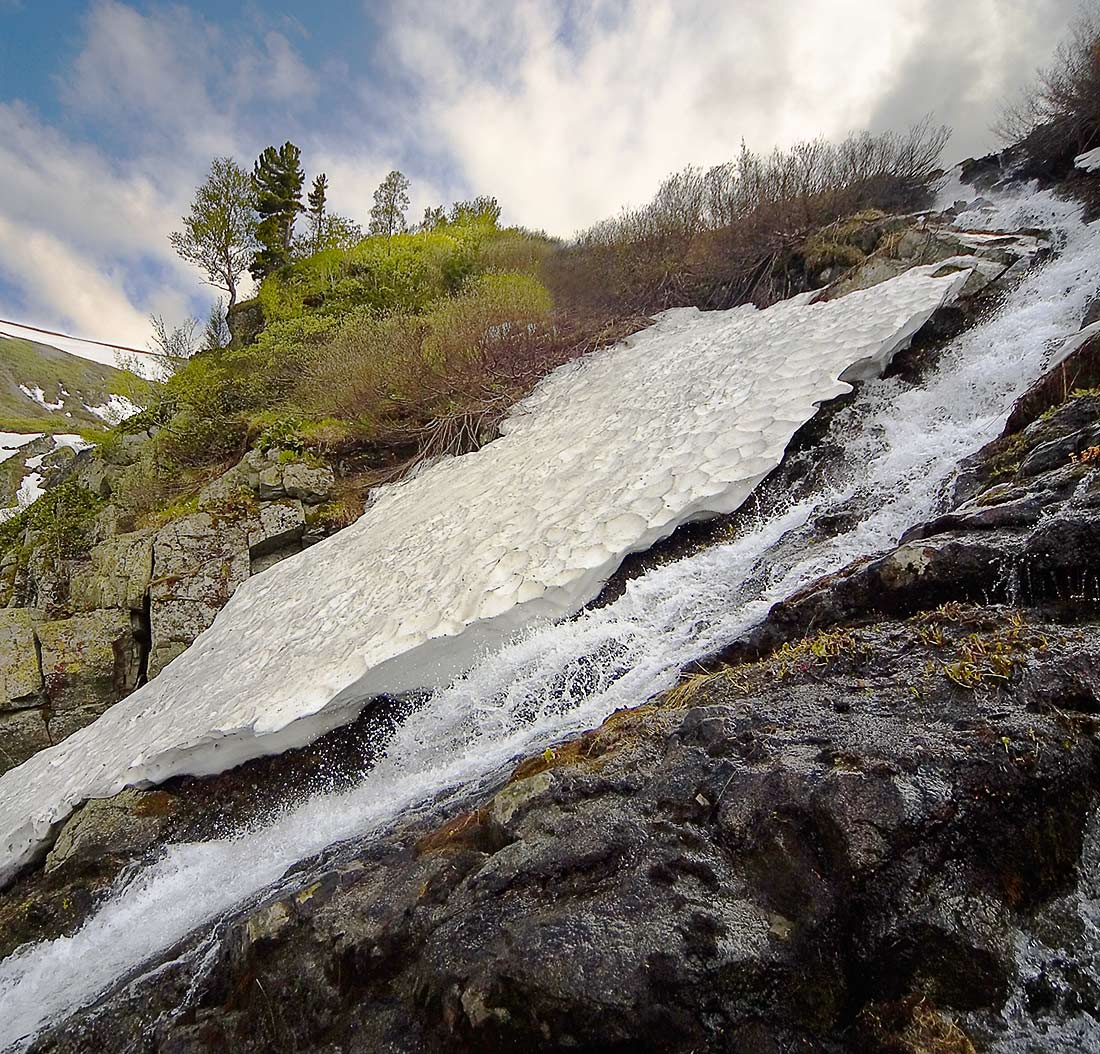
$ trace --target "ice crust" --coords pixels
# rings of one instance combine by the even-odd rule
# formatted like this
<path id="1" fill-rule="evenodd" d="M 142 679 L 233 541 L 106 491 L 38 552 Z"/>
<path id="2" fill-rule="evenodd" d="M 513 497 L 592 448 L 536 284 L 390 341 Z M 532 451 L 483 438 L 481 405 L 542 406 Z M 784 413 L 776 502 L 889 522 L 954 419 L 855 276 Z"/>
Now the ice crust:
<path id="1" fill-rule="evenodd" d="M 366 700 L 377 693 L 443 686 L 519 627 L 572 614 L 595 595 L 626 554 L 646 548 L 688 520 L 736 510 L 781 459 L 790 440 L 822 402 L 851 390 L 848 381 L 877 374 L 943 303 L 954 300 L 971 271 L 935 278 L 932 265 L 824 304 L 805 294 L 761 312 L 748 306 L 722 312 L 666 311 L 651 328 L 616 346 L 558 369 L 506 420 L 501 438 L 473 454 L 439 463 L 404 483 L 384 489 L 354 526 L 245 582 L 208 630 L 156 678 L 85 728 L 0 777 L 0 881 L 8 879 L 80 802 L 182 774 L 213 774 L 251 757 L 296 747 L 353 718 Z"/>

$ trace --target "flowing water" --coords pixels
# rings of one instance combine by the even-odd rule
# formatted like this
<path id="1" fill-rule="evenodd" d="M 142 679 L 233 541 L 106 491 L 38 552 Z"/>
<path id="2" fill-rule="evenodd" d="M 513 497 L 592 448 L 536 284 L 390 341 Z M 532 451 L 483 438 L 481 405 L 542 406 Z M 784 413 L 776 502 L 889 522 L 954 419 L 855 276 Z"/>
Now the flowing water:
<path id="1" fill-rule="evenodd" d="M 997 435 L 1015 398 L 1044 372 L 1061 343 L 1076 331 L 1090 295 L 1100 286 L 1100 233 L 1080 224 L 1078 209 L 1043 192 L 1002 199 L 994 209 L 962 217 L 961 224 L 1009 230 L 1032 226 L 1053 230 L 1062 250 L 1055 259 L 1023 277 L 992 318 L 953 341 L 918 388 L 898 378 L 870 382 L 830 426 L 847 453 L 823 491 L 757 519 L 731 541 L 654 570 L 630 583 L 618 601 L 568 621 L 532 629 L 484 657 L 464 678 L 432 695 L 398 728 L 380 760 L 353 790 L 317 795 L 266 825 L 214 841 L 170 846 L 156 863 L 129 877 L 76 935 L 22 948 L 0 964 L 0 1047 L 15 1047 L 45 1025 L 60 1021 L 190 933 L 269 889 L 289 867 L 339 841 L 383 829 L 399 815 L 490 780 L 513 758 L 598 723 L 617 708 L 637 704 L 674 683 L 680 668 L 746 632 L 780 598 L 857 557 L 886 549 L 909 526 L 936 513 L 956 462 Z M 823 541 L 809 527 L 812 516 L 853 502 L 868 510 L 860 523 Z"/>

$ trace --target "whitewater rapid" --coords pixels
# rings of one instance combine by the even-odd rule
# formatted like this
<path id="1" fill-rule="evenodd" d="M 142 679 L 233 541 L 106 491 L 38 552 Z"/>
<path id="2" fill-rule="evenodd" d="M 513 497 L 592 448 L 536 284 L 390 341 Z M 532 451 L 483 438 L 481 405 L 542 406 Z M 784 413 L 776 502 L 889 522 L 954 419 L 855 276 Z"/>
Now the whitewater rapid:
<path id="1" fill-rule="evenodd" d="M 565 621 L 530 629 L 487 651 L 466 675 L 437 691 L 401 725 L 375 767 L 350 791 L 318 795 L 264 826 L 216 841 L 170 846 L 155 864 L 129 877 L 76 935 L 23 948 L 0 964 L 0 1045 L 12 1046 L 91 1001 L 195 930 L 244 903 L 268 895 L 288 867 L 342 840 L 385 828 L 395 817 L 460 789 L 465 793 L 487 784 L 516 756 L 597 724 L 619 707 L 637 704 L 675 683 L 679 669 L 753 627 L 774 602 L 856 557 L 887 549 L 907 527 L 935 513 L 956 462 L 997 435 L 1015 398 L 1040 376 L 1078 326 L 1090 295 L 1100 284 L 1100 232 L 1081 225 L 1078 208 L 1044 193 L 1030 193 L 958 222 L 993 229 L 1046 228 L 1062 239 L 1060 256 L 1022 279 L 993 318 L 953 341 L 919 388 L 898 379 L 867 382 L 853 407 L 839 413 L 830 426 L 847 450 L 831 488 L 759 520 L 732 540 L 631 581 L 619 601 Z M 869 512 L 847 533 L 817 541 L 808 526 L 814 516 L 856 498 Z"/>

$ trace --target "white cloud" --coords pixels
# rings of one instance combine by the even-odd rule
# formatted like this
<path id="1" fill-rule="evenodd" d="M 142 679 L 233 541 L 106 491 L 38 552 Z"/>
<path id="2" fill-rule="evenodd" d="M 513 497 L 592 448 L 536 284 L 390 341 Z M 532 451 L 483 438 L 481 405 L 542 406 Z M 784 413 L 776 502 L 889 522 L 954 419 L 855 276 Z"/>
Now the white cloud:
<path id="1" fill-rule="evenodd" d="M 86 14 L 83 47 L 62 81 L 67 109 L 102 138 L 95 146 L 45 125 L 20 103 L 0 103 L 0 258 L 10 262 L 1 270 L 34 322 L 50 328 L 76 328 L 82 335 L 143 346 L 149 334 L 148 314 L 155 311 L 177 322 L 217 294 L 175 256 L 167 240 L 213 155 L 229 153 L 248 158 L 258 150 L 243 109 L 259 94 L 279 104 L 278 121 L 291 100 L 308 100 L 316 91 L 315 78 L 282 34 L 269 30 L 254 41 L 231 41 L 215 26 L 181 6 L 159 7 L 146 14 L 115 0 L 98 0 Z M 13 305 L 0 302 L 5 318 L 13 315 Z"/>
<path id="2" fill-rule="evenodd" d="M 121 276 L 116 272 L 102 270 L 88 258 L 45 231 L 0 216 L 0 266 L 8 279 L 22 278 L 31 297 L 31 312 L 56 316 L 79 331 L 79 335 L 90 335 L 95 339 L 115 340 L 127 344 L 141 346 L 148 329 L 145 316 L 134 308 L 122 290 Z"/>
<path id="3" fill-rule="evenodd" d="M 963 151 L 992 144 L 972 116 L 977 109 L 991 116 L 996 97 L 1031 72 L 1014 59 L 1008 44 L 1029 48 L 1038 62 L 1072 0 L 978 0 L 965 6 L 946 0 L 778 0 L 766 5 L 725 0 L 640 0 L 555 7 L 530 0 L 507 6 L 488 0 L 428 2 L 394 5 L 391 42 L 395 55 L 419 86 L 420 135 L 444 140 L 473 190 L 498 193 L 510 218 L 565 234 L 649 196 L 662 176 L 689 163 L 708 165 L 732 158 L 742 137 L 761 150 L 818 135 L 836 137 L 869 124 L 885 97 L 903 97 L 910 122 L 942 102 L 941 120 L 965 117 Z M 939 75 L 941 64 L 965 70 L 946 99 L 933 79 L 921 79 L 921 58 Z"/>

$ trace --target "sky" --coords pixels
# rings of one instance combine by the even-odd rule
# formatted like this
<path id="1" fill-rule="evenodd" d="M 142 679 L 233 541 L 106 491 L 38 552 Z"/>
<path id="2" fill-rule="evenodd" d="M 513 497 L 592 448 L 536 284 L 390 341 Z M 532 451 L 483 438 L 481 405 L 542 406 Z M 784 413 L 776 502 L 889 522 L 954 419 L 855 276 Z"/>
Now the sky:
<path id="1" fill-rule="evenodd" d="M 138 0 L 0 0 L 0 318 L 140 348 L 148 345 L 151 312 L 171 323 L 206 315 L 217 293 L 175 255 L 167 241 L 214 156 L 232 155 L 248 168 L 263 147 L 290 139 L 301 147 L 307 178 L 326 172 L 332 208 L 365 224 L 375 188 L 389 169 L 398 168 L 412 180 L 410 220 L 432 205 L 480 194 L 496 195 L 506 220 L 564 236 L 649 197 L 664 176 L 689 164 L 708 165 L 732 159 L 742 139 L 759 151 L 816 136 L 841 137 L 852 130 L 904 128 L 928 114 L 955 129 L 944 161 L 982 155 L 999 144 L 990 129 L 1001 100 L 1016 93 L 1049 58 L 1078 9 L 1079 0 L 579 0 L 252 0 L 163 3 Z"/>

